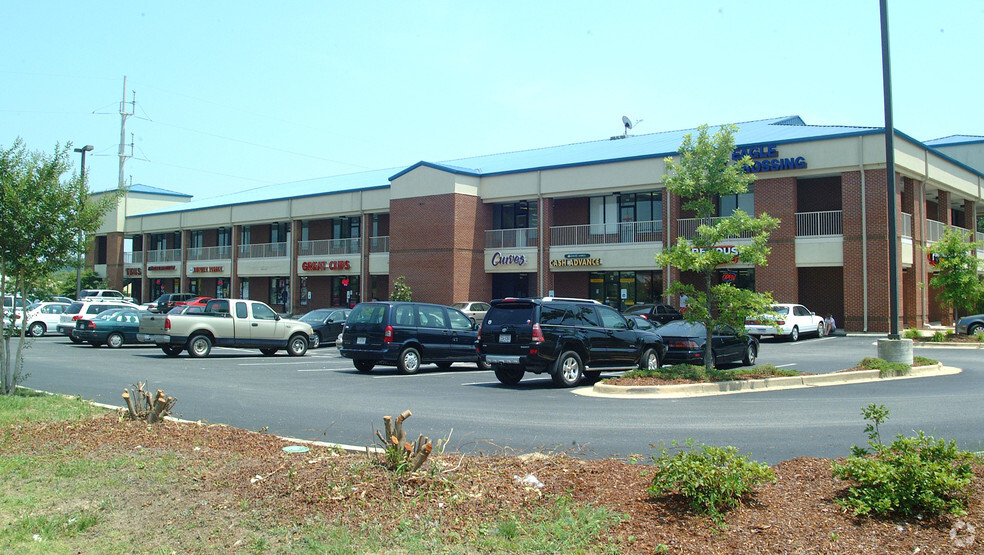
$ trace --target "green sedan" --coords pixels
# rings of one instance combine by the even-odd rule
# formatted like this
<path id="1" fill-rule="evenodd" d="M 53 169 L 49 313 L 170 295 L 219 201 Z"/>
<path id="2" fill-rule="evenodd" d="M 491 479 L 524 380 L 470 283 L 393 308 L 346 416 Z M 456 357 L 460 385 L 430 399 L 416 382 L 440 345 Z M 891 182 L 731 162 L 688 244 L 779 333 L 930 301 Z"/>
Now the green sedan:
<path id="1" fill-rule="evenodd" d="M 136 338 L 139 327 L 139 312 L 134 309 L 107 310 L 89 319 L 81 319 L 76 321 L 76 327 L 72 332 L 72 336 L 95 347 L 105 344 L 111 348 L 118 348 L 127 343 L 138 343 Z"/>

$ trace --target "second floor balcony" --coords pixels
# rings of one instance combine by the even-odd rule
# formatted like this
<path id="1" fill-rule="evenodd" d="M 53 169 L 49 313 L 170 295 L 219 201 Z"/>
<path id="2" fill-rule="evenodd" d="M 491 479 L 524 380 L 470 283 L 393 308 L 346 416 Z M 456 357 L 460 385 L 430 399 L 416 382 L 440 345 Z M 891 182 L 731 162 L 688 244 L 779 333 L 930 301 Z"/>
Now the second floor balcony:
<path id="1" fill-rule="evenodd" d="M 843 226 L 842 211 L 838 210 L 836 211 L 824 211 L 802 212 L 796 213 L 796 237 L 813 237 L 836 236 L 843 235 Z"/>
<path id="2" fill-rule="evenodd" d="M 240 245 L 239 250 L 239 258 L 279 258 L 287 256 L 287 242 L 279 242 L 277 243 L 268 243 Z"/>
<path id="3" fill-rule="evenodd" d="M 188 248 L 187 257 L 189 261 L 216 260 L 227 260 L 232 258 L 232 247 L 228 245 L 223 246 L 201 247 Z"/>
<path id="4" fill-rule="evenodd" d="M 161 250 L 155 250 L 147 251 L 146 262 L 149 263 L 176 262 L 181 262 L 181 249 L 165 249 Z"/>
<path id="5" fill-rule="evenodd" d="M 652 221 L 630 222 L 604 224 L 588 224 L 551 227 L 550 246 L 598 245 L 603 244 L 619 244 L 650 243 L 661 242 L 663 235 L 662 219 Z"/>
<path id="6" fill-rule="evenodd" d="M 298 244 L 298 256 L 321 256 L 351 254 L 358 254 L 360 251 L 361 238 L 355 237 L 356 238 L 335 239 L 300 241 Z"/>
<path id="7" fill-rule="evenodd" d="M 539 237 L 537 228 L 514 228 L 512 229 L 502 229 L 486 230 L 485 235 L 485 248 L 490 249 L 512 248 L 535 247 L 539 247 Z"/>

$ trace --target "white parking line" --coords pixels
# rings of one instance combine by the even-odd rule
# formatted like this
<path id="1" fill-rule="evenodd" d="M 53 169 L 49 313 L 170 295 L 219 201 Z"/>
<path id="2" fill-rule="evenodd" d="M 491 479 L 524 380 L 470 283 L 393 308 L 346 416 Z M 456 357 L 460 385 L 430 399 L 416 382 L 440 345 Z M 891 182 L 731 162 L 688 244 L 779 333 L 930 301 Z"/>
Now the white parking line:
<path id="1" fill-rule="evenodd" d="M 794 366 L 798 363 L 789 363 L 791 364 L 778 365 L 775 367 L 780 368 L 787 367 L 791 366 Z"/>
<path id="2" fill-rule="evenodd" d="M 294 365 L 298 365 L 323 364 L 319 361 L 317 361 L 284 362 L 271 361 L 264 363 L 238 363 L 237 366 L 271 366 Z"/>

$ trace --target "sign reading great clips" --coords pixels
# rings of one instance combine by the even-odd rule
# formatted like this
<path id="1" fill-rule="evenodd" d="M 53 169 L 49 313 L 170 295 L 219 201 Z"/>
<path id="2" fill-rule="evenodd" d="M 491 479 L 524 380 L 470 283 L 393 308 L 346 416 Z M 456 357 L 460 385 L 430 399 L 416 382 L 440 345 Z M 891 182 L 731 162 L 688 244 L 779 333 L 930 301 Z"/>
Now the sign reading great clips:
<path id="1" fill-rule="evenodd" d="M 804 169 L 808 166 L 805 157 L 801 156 L 796 157 L 780 158 L 776 145 L 766 144 L 735 148 L 732 154 L 732 160 L 736 161 L 747 155 L 752 159 L 752 165 L 743 167 L 746 173 L 754 173 L 800 169 Z"/>

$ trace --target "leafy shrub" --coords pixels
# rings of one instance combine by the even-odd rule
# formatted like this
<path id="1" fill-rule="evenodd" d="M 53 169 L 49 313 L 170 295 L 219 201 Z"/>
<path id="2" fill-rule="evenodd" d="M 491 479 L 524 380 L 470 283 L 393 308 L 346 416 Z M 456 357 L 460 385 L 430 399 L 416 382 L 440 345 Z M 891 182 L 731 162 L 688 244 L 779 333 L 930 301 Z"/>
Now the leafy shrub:
<path id="1" fill-rule="evenodd" d="M 912 328 L 907 328 L 903 333 L 903 337 L 909 339 L 918 339 L 921 335 L 918 329 Z"/>
<path id="2" fill-rule="evenodd" d="M 857 365 L 866 369 L 879 370 L 881 378 L 894 375 L 904 375 L 909 374 L 910 366 L 903 363 L 892 363 L 877 357 L 866 357 Z"/>
<path id="3" fill-rule="evenodd" d="M 931 337 L 931 341 L 934 342 L 944 342 L 946 338 L 946 336 L 943 332 L 938 330 Z"/>
<path id="4" fill-rule="evenodd" d="M 955 441 L 938 440 L 919 431 L 915 437 L 903 437 L 900 433 L 888 447 L 881 442 L 878 424 L 888 418 L 889 411 L 882 405 L 871 404 L 861 412 L 871 423 L 866 428 L 870 450 L 854 446 L 850 457 L 843 463 L 833 463 L 833 475 L 839 479 L 852 481 L 856 484 L 849 487 L 845 496 L 835 502 L 859 515 L 874 514 L 879 515 L 950 514 L 963 514 L 968 489 L 973 475 L 970 465 L 972 457 L 969 453 L 958 450 Z"/>
<path id="5" fill-rule="evenodd" d="M 979 329 L 975 332 L 974 336 L 975 334 L 976 341 L 980 342 L 984 342 L 984 330 Z"/>
<path id="6" fill-rule="evenodd" d="M 710 382 L 742 379 L 748 376 L 790 376 L 801 375 L 796 370 L 781 369 L 771 364 L 761 364 L 749 369 L 745 368 L 723 370 L 714 368 L 708 372 L 704 366 L 698 366 L 687 364 L 677 364 L 657 369 L 639 369 L 629 371 L 623 374 L 622 378 L 658 378 L 668 380 L 678 379 L 699 382 Z"/>
<path id="7" fill-rule="evenodd" d="M 693 440 L 686 440 L 687 449 L 670 456 L 665 448 L 661 448 L 659 456 L 653 456 L 657 474 L 647 492 L 657 498 L 675 492 L 684 497 L 695 511 L 709 515 L 719 522 L 723 517 L 722 511 L 738 506 L 743 496 L 755 486 L 766 481 L 775 481 L 774 473 L 766 464 L 749 461 L 747 456 L 740 455 L 735 447 L 700 446 L 699 450 L 695 449 Z"/>
<path id="8" fill-rule="evenodd" d="M 939 363 L 939 361 L 925 357 L 919 356 L 913 356 L 913 366 L 928 366 L 935 365 Z"/>

